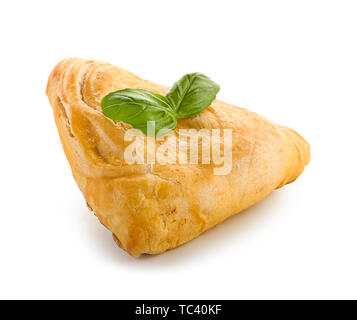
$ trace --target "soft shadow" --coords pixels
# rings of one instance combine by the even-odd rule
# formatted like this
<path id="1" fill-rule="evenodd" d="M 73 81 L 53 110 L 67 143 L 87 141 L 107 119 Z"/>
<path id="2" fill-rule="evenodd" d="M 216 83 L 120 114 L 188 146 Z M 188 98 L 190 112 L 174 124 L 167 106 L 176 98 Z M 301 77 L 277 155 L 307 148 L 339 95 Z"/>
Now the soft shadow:
<path id="1" fill-rule="evenodd" d="M 239 240 L 241 232 L 254 228 L 254 224 L 258 223 L 267 216 L 273 213 L 275 209 L 281 203 L 279 199 L 284 196 L 282 190 L 277 190 L 265 199 L 235 216 L 229 218 L 222 223 L 211 229 L 206 231 L 197 238 L 179 247 L 159 255 L 144 255 L 139 258 L 135 258 L 131 256 L 117 246 L 112 238 L 111 232 L 101 225 L 93 213 L 88 210 L 84 203 L 80 214 L 92 215 L 91 219 L 86 219 L 88 222 L 87 227 L 92 246 L 107 258 L 117 263 L 126 264 L 131 267 L 144 268 L 155 268 L 172 265 L 175 266 L 188 260 L 195 259 L 201 255 L 214 254 L 221 249 L 224 248 L 226 243 Z"/>
<path id="2" fill-rule="evenodd" d="M 81 225 L 83 227 L 82 234 L 86 237 L 86 241 L 88 241 L 91 250 L 95 250 L 98 255 L 106 259 L 109 259 L 116 262 L 124 263 L 131 263 L 129 262 L 137 260 L 131 256 L 123 250 L 117 246 L 112 237 L 112 233 L 103 225 L 99 221 L 93 212 L 88 209 L 84 201 L 83 201 L 77 211 L 78 215 L 80 215 Z"/>

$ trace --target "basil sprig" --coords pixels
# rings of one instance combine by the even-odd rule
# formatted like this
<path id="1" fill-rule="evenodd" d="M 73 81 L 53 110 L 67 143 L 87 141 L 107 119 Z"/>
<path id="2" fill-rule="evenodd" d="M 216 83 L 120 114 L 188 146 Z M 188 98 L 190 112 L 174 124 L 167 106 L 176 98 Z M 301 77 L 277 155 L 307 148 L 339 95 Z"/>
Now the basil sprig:
<path id="1" fill-rule="evenodd" d="M 176 128 L 178 119 L 197 115 L 209 106 L 215 98 L 220 89 L 219 85 L 206 76 L 200 73 L 192 73 L 185 75 L 172 86 L 168 93 L 164 96 L 142 89 L 124 89 L 113 92 L 105 96 L 101 101 L 101 105 L 104 115 L 112 120 L 125 122 L 147 135 L 147 121 L 155 121 L 155 136 L 164 135 Z"/>

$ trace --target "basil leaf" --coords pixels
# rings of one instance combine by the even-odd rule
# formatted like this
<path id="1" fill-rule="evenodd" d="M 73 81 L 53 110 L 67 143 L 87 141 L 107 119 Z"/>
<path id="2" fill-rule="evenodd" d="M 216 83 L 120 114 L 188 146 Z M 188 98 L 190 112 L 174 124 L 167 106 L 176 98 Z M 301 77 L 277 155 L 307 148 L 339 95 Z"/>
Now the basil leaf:
<path id="1" fill-rule="evenodd" d="M 173 86 L 168 93 L 164 96 L 141 89 L 125 89 L 113 92 L 104 97 L 101 102 L 103 113 L 106 117 L 116 121 L 122 121 L 131 125 L 145 134 L 158 136 L 164 135 L 175 129 L 179 118 L 186 118 L 198 114 L 208 107 L 215 98 L 220 89 L 218 85 L 206 76 L 200 73 L 192 73 L 184 76 L 178 81 Z M 155 122 L 155 132 L 149 132 L 147 127 L 149 122 Z"/>
<path id="2" fill-rule="evenodd" d="M 216 97 L 216 96 L 220 89 L 219 85 L 214 82 L 202 73 L 190 73 L 192 74 L 187 74 L 177 81 L 166 95 L 169 102 L 177 114 L 177 118 L 186 118 L 198 114 L 208 107 Z"/>
<path id="3" fill-rule="evenodd" d="M 102 99 L 101 104 L 104 116 L 116 121 L 122 121 L 131 125 L 142 132 L 147 135 L 147 121 L 155 121 L 155 135 L 163 135 L 175 129 L 177 125 L 177 119 L 167 100 L 164 96 L 141 89 L 123 89 L 109 94 Z"/>

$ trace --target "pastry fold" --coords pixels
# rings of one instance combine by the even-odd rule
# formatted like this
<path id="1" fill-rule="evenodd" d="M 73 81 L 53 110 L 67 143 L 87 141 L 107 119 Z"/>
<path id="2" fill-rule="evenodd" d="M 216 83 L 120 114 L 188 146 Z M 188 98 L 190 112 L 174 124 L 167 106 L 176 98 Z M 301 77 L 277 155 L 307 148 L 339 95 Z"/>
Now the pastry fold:
<path id="1" fill-rule="evenodd" d="M 174 134 L 178 135 L 178 129 L 232 129 L 232 170 L 227 175 L 217 175 L 213 174 L 214 164 L 128 164 L 124 158 L 124 151 L 130 142 L 124 142 L 124 135 L 131 126 L 121 122 L 114 122 L 103 115 L 100 105 L 102 98 L 110 92 L 126 88 L 140 88 L 164 95 L 169 88 L 142 79 L 127 71 L 104 62 L 70 58 L 59 62 L 49 77 L 47 88 L 47 95 L 52 106 L 56 123 L 64 151 L 71 167 L 73 175 L 90 208 L 94 211 L 101 223 L 111 231 L 116 242 L 120 247 L 135 257 L 145 254 L 158 254 L 178 246 L 196 237 L 206 230 L 263 199 L 275 189 L 293 181 L 301 174 L 310 157 L 308 143 L 292 129 L 277 125 L 250 111 L 216 100 L 207 109 L 197 116 L 179 120 Z M 156 140 L 156 148 L 164 142 Z"/>

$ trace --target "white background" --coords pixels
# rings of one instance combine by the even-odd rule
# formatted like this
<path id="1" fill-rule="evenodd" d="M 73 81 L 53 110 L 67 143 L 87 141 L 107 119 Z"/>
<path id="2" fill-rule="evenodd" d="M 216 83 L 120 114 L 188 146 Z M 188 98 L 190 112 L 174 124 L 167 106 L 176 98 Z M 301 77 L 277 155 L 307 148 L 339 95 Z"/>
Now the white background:
<path id="1" fill-rule="evenodd" d="M 215 298 L 228 299 L 357 298 L 357 196 L 356 192 L 357 74 L 357 1 L 132 1 L 63 1 L 2 1 L 0 5 L 1 50 L 0 55 L 1 120 L 0 280 L 0 298 L 67 298 L 166 299 Z M 134 259 L 116 246 L 110 234 L 86 208 L 85 202 L 74 181 L 62 150 L 45 89 L 48 75 L 57 62 L 66 57 L 79 57 L 104 60 L 120 66 L 155 82 L 169 85 L 187 72 L 202 71 L 221 85 L 219 99 L 256 111 L 274 122 L 292 127 L 304 136 L 311 145 L 311 163 L 296 182 L 277 191 L 260 203 L 209 231 L 186 245 L 158 256 Z"/>

